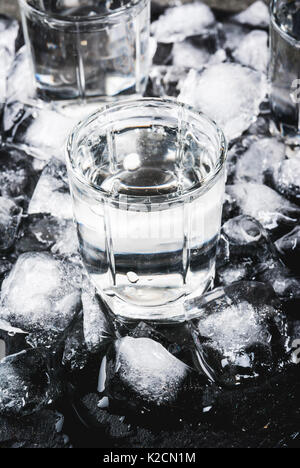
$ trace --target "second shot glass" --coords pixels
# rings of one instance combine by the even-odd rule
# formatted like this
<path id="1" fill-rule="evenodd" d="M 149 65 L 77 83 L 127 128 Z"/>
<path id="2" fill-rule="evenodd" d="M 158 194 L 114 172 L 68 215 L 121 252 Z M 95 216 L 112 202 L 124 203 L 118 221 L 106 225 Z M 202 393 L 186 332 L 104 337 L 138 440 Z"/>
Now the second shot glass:
<path id="1" fill-rule="evenodd" d="M 19 0 L 26 44 L 30 53 L 33 73 L 36 84 L 38 96 L 43 99 L 56 101 L 96 99 L 100 101 L 108 101 L 126 95 L 142 95 L 146 87 L 150 64 L 149 49 L 150 0 Z"/>

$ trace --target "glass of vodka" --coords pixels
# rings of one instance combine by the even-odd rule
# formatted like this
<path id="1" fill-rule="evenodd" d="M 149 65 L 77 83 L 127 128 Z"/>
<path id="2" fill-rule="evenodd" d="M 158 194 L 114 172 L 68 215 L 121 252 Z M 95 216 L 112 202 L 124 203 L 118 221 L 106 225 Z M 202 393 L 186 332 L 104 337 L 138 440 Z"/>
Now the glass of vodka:
<path id="1" fill-rule="evenodd" d="M 225 180 L 225 163 L 227 147 L 224 135 L 214 122 L 192 108 L 172 100 L 141 98 L 107 106 L 78 125 L 70 137 L 67 150 L 67 160 L 70 184 L 82 258 L 92 281 L 109 309 L 120 318 L 162 321 L 185 320 L 184 301 L 207 291 L 212 284 L 215 273 L 215 258 L 220 229 Z"/>
<path id="2" fill-rule="evenodd" d="M 272 87 L 270 97 L 272 113 L 278 129 L 284 138 L 286 138 L 288 143 L 300 144 L 300 38 L 300 0 L 271 0 L 271 7 L 270 48 L 270 60 L 269 75 Z"/>
<path id="3" fill-rule="evenodd" d="M 45 100 L 65 101 L 95 99 L 106 101 L 126 95 L 142 95 L 146 87 L 150 64 L 149 50 L 150 0 L 19 0 L 25 39 L 31 58 L 32 68 L 39 97 Z"/>

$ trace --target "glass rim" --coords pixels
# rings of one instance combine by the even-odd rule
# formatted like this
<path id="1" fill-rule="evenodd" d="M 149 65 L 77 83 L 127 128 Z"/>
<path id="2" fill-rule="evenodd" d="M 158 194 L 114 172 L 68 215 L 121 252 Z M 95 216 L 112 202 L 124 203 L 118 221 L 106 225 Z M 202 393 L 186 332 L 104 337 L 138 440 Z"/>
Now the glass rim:
<path id="1" fill-rule="evenodd" d="M 36 14 L 45 19 L 54 21 L 58 24 L 63 25 L 68 25 L 77 24 L 84 25 L 101 23 L 107 21 L 111 21 L 113 22 L 117 20 L 125 14 L 129 14 L 141 8 L 151 1 L 149 0 L 130 0 L 127 4 L 120 7 L 115 10 L 105 13 L 90 17 L 78 16 L 72 16 L 63 17 L 57 14 L 52 14 L 45 11 L 40 10 L 32 5 L 28 4 L 28 0 L 18 0 L 21 9 L 30 11 Z"/>
<path id="2" fill-rule="evenodd" d="M 277 0 L 271 0 L 269 7 L 270 15 L 272 24 L 276 29 L 283 37 L 287 42 L 291 43 L 294 47 L 299 47 L 300 49 L 300 40 L 297 39 L 282 29 L 278 23 L 277 19 L 275 15 L 275 6 L 277 2 Z"/>
<path id="3" fill-rule="evenodd" d="M 227 157 L 228 145 L 227 140 L 223 131 L 214 120 L 210 119 L 207 115 L 197 110 L 193 107 L 171 98 L 140 98 L 124 100 L 106 105 L 78 123 L 69 136 L 66 147 L 66 158 L 68 170 L 83 186 L 95 192 L 105 199 L 110 199 L 122 204 L 138 205 L 145 204 L 160 204 L 177 202 L 189 197 L 195 197 L 205 190 L 208 190 L 221 172 L 225 165 Z M 74 168 L 72 161 L 71 154 L 74 153 L 80 131 L 86 128 L 96 120 L 113 110 L 124 110 L 127 106 L 134 107 L 148 104 L 157 105 L 161 105 L 165 104 L 176 107 L 178 109 L 182 108 L 187 112 L 192 114 L 197 118 L 210 125 L 218 138 L 218 153 L 213 169 L 210 173 L 194 186 L 180 194 L 161 194 L 148 196 L 134 195 L 126 195 L 126 201 L 119 197 L 115 198 L 109 193 L 97 185 L 87 180 L 85 176 Z"/>

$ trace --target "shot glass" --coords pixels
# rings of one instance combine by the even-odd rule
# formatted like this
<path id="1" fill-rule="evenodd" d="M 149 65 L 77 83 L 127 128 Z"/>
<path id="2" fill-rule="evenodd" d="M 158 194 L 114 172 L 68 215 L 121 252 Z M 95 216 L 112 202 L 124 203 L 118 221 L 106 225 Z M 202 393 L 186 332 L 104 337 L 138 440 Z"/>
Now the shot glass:
<path id="1" fill-rule="evenodd" d="M 70 137 L 67 149 L 67 161 L 70 184 L 82 258 L 92 281 L 109 309 L 121 319 L 136 319 L 160 321 L 181 321 L 185 319 L 184 301 L 188 298 L 202 294 L 210 287 L 214 278 L 216 250 L 220 229 L 225 180 L 224 166 L 227 150 L 224 134 L 209 118 L 193 109 L 174 100 L 144 98 L 107 106 L 78 125 Z"/>
<path id="2" fill-rule="evenodd" d="M 97 98 L 101 101 L 108 101 L 123 95 L 142 95 L 146 87 L 150 64 L 149 51 L 150 0 L 19 0 L 26 44 L 30 52 L 33 72 L 39 98 L 56 101 L 93 99 Z"/>
<path id="3" fill-rule="evenodd" d="M 297 0 L 271 0 L 270 52 L 270 61 L 269 74 L 271 85 L 270 101 L 273 115 L 277 128 L 288 143 L 300 144 L 300 114 L 299 110 L 300 98 L 300 2 Z"/>

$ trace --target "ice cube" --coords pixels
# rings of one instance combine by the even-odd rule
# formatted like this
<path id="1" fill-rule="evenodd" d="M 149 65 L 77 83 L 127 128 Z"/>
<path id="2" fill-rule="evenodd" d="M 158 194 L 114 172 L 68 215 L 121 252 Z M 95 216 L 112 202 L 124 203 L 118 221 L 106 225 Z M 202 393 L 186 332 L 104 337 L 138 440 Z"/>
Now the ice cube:
<path id="1" fill-rule="evenodd" d="M 267 32 L 263 31 L 256 30 L 249 33 L 242 41 L 239 46 L 235 51 L 233 55 L 236 61 L 240 62 L 241 64 L 249 67 L 264 73 L 267 73 L 267 69 L 269 60 L 268 37 Z"/>
<path id="2" fill-rule="evenodd" d="M 32 333 L 32 342 L 41 342 L 45 345 L 51 343 L 53 339 L 63 333 L 73 320 L 81 306 L 81 280 L 80 273 L 75 266 L 66 261 L 61 261 L 47 253 L 25 253 L 20 256 L 9 275 L 2 284 L 0 318 L 3 321 L 26 332 Z"/>
<path id="3" fill-rule="evenodd" d="M 48 161 L 51 157 L 55 157 L 65 162 L 65 147 L 69 134 L 78 121 L 77 115 L 73 118 L 51 108 L 50 105 L 41 104 L 37 101 L 35 105 L 25 104 L 16 101 L 7 103 L 4 110 L 3 119 L 3 126 L 7 142 L 37 158 Z"/>
<path id="4" fill-rule="evenodd" d="M 247 25 L 255 27 L 268 28 L 270 21 L 270 16 L 268 8 L 266 4 L 262 1 L 257 1 L 244 11 L 240 13 L 233 16 L 232 20 L 240 24 Z"/>
<path id="5" fill-rule="evenodd" d="M 70 256 L 74 255 L 76 256 L 79 252 L 79 246 L 77 233 L 75 225 L 72 220 L 60 220 L 60 226 L 57 237 L 55 240 L 55 244 L 52 246 L 51 251 L 52 253 L 64 256 Z"/>
<path id="6" fill-rule="evenodd" d="M 259 73 L 250 69 L 237 64 L 225 63 L 221 63 L 210 67 L 201 73 L 192 69 L 182 84 L 180 93 L 178 99 L 183 102 L 193 106 L 205 113 L 216 122 L 223 130 L 227 138 L 231 140 L 239 137 L 243 132 L 249 128 L 259 113 L 259 107 L 265 96 L 267 91 L 267 84 L 266 77 Z"/>
<path id="7" fill-rule="evenodd" d="M 52 251 L 52 253 L 64 256 L 69 256 L 78 253 L 78 240 L 75 226 L 72 220 L 60 219 L 43 213 L 30 215 L 24 218 L 16 244 L 16 250 L 18 254 L 34 251 Z"/>
<path id="8" fill-rule="evenodd" d="M 48 213 L 59 218 L 68 219 L 72 219 L 73 215 L 71 197 L 69 191 L 66 166 L 61 162 L 53 157 L 43 171 L 35 190 L 28 209 L 28 214 L 44 213 Z"/>
<path id="9" fill-rule="evenodd" d="M 174 402 L 182 386 L 190 371 L 189 367 L 180 361 L 171 354 L 160 344 L 148 338 L 136 338 L 126 337 L 116 342 L 116 352 L 115 373 L 124 385 L 136 396 L 140 399 L 158 406 Z"/>
<path id="10" fill-rule="evenodd" d="M 82 301 L 84 317 L 84 334 L 85 340 L 88 350 L 92 353 L 97 353 L 103 345 L 113 338 L 113 335 L 111 327 L 98 300 L 95 291 L 91 290 L 85 290 L 82 295 Z"/>
<path id="11" fill-rule="evenodd" d="M 33 167 L 33 160 L 21 151 L 6 147 L 2 147 L 0 151 L 0 192 L 2 196 L 10 198 L 11 197 L 31 197 L 37 181 L 37 174 Z"/>
<path id="12" fill-rule="evenodd" d="M 228 285 L 238 281 L 255 279 L 258 270 L 267 265 L 273 268 L 278 259 L 263 227 L 257 220 L 248 216 L 238 216 L 227 221 L 222 228 L 217 257 L 217 281 L 219 285 Z"/>
<path id="13" fill-rule="evenodd" d="M 237 181 L 249 181 L 263 184 L 265 181 L 267 171 L 285 158 L 285 144 L 274 138 L 261 138 L 263 139 L 253 141 L 245 153 L 237 157 L 235 177 Z"/>
<path id="14" fill-rule="evenodd" d="M 281 230 L 285 231 L 287 227 L 297 225 L 300 215 L 300 208 L 287 200 L 269 187 L 258 183 L 250 182 L 241 182 L 234 185 L 227 185 L 226 192 L 229 198 L 227 200 L 231 206 L 233 212 L 236 208 L 242 214 L 248 215 L 255 218 L 268 230 L 276 232 Z"/>
<path id="15" fill-rule="evenodd" d="M 266 264 L 262 269 L 256 276 L 258 281 L 262 281 L 271 285 L 276 293 L 280 298 L 283 301 L 287 303 L 294 303 L 298 304 L 300 299 L 300 281 L 298 277 L 293 276 L 289 270 L 283 265 L 279 262 L 275 262 L 277 263 Z"/>
<path id="16" fill-rule="evenodd" d="M 31 69 L 30 58 L 28 54 L 28 50 L 26 46 L 23 46 L 17 53 L 14 61 L 9 71 L 7 82 L 7 99 L 9 102 L 13 102 L 17 101 L 27 103 L 31 99 L 35 97 L 35 83 L 34 83 Z"/>
<path id="17" fill-rule="evenodd" d="M 270 246 L 269 248 L 270 243 L 268 239 L 267 234 L 262 225 L 255 219 L 249 216 L 242 215 L 231 219 L 224 224 L 221 231 L 222 237 L 226 240 L 228 255 L 228 259 L 232 259 L 232 254 L 239 256 L 240 255 L 248 255 L 246 256 L 254 255 L 260 258 L 265 255 L 265 253 L 269 254 Z M 235 251 L 233 253 L 231 248 Z"/>
<path id="18" fill-rule="evenodd" d="M 268 179 L 273 188 L 288 199 L 296 204 L 300 205 L 300 154 L 291 158 L 282 160 L 273 164 L 269 171 L 269 175 Z"/>
<path id="19" fill-rule="evenodd" d="M 210 373 L 210 377 L 224 384 L 239 385 L 244 381 L 261 377 L 280 369 L 285 358 L 285 347 L 287 340 L 287 325 L 280 307 L 280 303 L 276 297 L 272 288 L 262 283 L 248 282 L 241 282 L 215 290 L 205 296 L 193 302 L 199 314 L 193 334 L 196 346 L 195 352 L 201 367 Z"/>
<path id="20" fill-rule="evenodd" d="M 288 266 L 294 271 L 300 275 L 300 227 L 298 226 L 289 233 L 283 237 L 277 240 L 275 244 L 277 250 L 281 257 Z"/>
<path id="21" fill-rule="evenodd" d="M 14 243 L 17 232 L 21 219 L 22 213 L 22 209 L 11 199 L 5 198 L 0 196 L 0 251 L 5 251 L 11 248 Z"/>
<path id="22" fill-rule="evenodd" d="M 32 414 L 49 404 L 60 394 L 61 387 L 49 377 L 49 371 L 42 353 L 37 350 L 27 350 L 14 355 L 8 356 L 0 361 L 0 379 L 1 383 L 0 390 L 0 414 L 6 416 L 11 416 L 18 417 Z"/>
<path id="23" fill-rule="evenodd" d="M 165 43 L 179 42 L 188 37 L 204 34 L 215 24 L 215 18 L 210 8 L 199 1 L 191 4 L 182 5 L 167 9 L 159 18 L 159 19 L 151 24 L 151 31 L 158 42 Z"/>
<path id="24" fill-rule="evenodd" d="M 270 241 L 267 233 L 258 221 L 248 216 L 239 216 L 230 220 L 223 225 L 219 245 L 217 260 L 217 283 L 226 286 L 236 281 L 245 280 L 255 280 L 270 283 L 280 298 L 286 302 L 298 301 L 300 297 L 300 280 L 294 277 L 291 273 L 284 265 L 279 258 L 277 253 L 273 245 Z"/>

